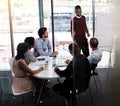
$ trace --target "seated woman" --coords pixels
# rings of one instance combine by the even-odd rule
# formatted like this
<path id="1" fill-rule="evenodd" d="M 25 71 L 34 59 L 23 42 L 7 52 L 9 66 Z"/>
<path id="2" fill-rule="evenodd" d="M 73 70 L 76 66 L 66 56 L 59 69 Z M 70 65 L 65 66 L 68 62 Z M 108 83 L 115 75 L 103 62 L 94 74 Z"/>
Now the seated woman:
<path id="1" fill-rule="evenodd" d="M 15 75 L 13 78 L 13 84 L 12 82 L 14 90 L 16 93 L 26 92 L 32 90 L 36 91 L 34 90 L 36 90 L 35 83 L 37 82 L 34 82 L 32 75 L 36 74 L 44 70 L 44 69 L 45 68 L 41 67 L 35 70 L 30 69 L 26 63 L 24 59 L 25 59 L 25 57 L 28 53 L 29 49 L 29 45 L 26 43 L 19 43 L 17 47 L 17 55 L 16 55 L 14 60 L 13 63 L 13 71 Z"/>

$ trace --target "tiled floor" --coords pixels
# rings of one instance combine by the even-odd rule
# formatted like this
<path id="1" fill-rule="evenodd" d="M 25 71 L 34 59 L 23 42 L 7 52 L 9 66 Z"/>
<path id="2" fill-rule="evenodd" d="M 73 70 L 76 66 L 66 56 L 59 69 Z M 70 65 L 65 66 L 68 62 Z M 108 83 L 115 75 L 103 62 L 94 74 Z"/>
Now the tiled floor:
<path id="1" fill-rule="evenodd" d="M 109 69 L 106 68 L 102 69 L 98 69 L 99 74 L 100 78 L 101 84 L 102 89 L 99 89 L 99 84 L 97 90 L 93 79 L 91 76 L 91 79 L 90 86 L 92 93 L 93 97 L 95 106 L 120 106 L 120 102 L 118 97 L 120 97 L 119 92 L 119 85 L 118 88 L 113 88 L 118 86 L 115 85 L 117 84 L 111 83 L 114 82 L 113 77 L 117 75 L 113 72 L 116 70 L 112 69 Z M 42 106 L 65 106 L 65 102 L 63 98 L 63 97 L 60 96 L 56 94 L 51 90 L 53 89 L 47 89 L 44 91 L 43 98 L 43 103 L 39 105 Z M 2 104 L 1 102 L 0 106 L 23 106 L 22 101 L 22 96 L 18 96 L 15 101 L 7 95 L 8 96 L 3 95 L 2 98 Z M 77 106 L 92 106 L 89 95 L 89 92 L 84 92 L 86 93 L 81 94 L 79 98 L 79 105 Z M 25 106 L 35 106 L 35 104 L 31 101 L 33 100 L 32 95 L 31 93 L 24 95 Z M 6 72 L 8 71 L 4 72 L 1 72 L 0 75 L 5 76 L 10 76 L 10 72 Z M 56 83 L 57 83 L 56 79 L 52 80 L 49 83 L 51 87 Z M 109 78 L 107 80 L 108 70 L 110 71 Z M 115 89 L 115 91 L 113 90 Z M 117 105 L 114 105 L 115 104 Z"/>

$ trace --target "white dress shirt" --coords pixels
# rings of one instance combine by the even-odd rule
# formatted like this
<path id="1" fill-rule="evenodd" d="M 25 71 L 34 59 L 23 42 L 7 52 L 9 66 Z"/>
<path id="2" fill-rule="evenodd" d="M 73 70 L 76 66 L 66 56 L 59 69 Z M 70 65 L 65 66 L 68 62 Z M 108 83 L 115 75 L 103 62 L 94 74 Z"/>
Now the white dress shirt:
<path id="1" fill-rule="evenodd" d="M 90 55 L 87 57 L 89 61 L 90 64 L 99 64 L 97 63 L 101 60 L 102 56 L 102 51 L 98 49 L 99 50 L 96 50 L 92 51 Z"/>
<path id="2" fill-rule="evenodd" d="M 38 38 L 35 40 L 34 51 L 34 55 L 35 57 L 42 56 L 50 56 L 52 54 L 52 50 L 50 42 L 48 38 L 44 38 L 46 39 L 44 40 L 40 38 Z"/>

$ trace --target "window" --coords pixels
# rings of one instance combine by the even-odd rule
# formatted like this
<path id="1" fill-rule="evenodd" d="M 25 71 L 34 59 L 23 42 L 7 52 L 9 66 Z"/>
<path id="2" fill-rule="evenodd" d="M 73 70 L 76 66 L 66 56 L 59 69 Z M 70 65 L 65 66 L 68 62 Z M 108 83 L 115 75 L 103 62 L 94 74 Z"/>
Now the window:
<path id="1" fill-rule="evenodd" d="M 37 36 L 37 31 L 39 27 L 39 15 L 38 2 L 33 0 L 29 0 L 29 2 L 24 0 L 17 1 L 15 0 L 10 0 L 11 4 L 11 13 L 12 17 L 13 35 L 14 47 L 15 47 L 13 52 L 16 52 L 16 47 L 20 42 L 24 42 L 25 37 L 30 36 L 32 36 L 36 38 L 38 35 Z M 11 45 L 10 32 L 9 23 L 8 6 L 8 0 L 0 0 L 0 37 L 1 35 L 0 44 L 0 70 L 8 70 L 9 68 L 9 64 L 8 60 L 12 57 L 11 52 L 12 54 Z M 32 7 L 34 8 L 31 8 Z"/>
<path id="2" fill-rule="evenodd" d="M 14 0 L 11 0 L 12 14 L 13 27 L 14 45 L 15 43 L 14 48 L 15 46 L 14 50 L 16 53 L 16 46 L 19 44 L 17 43 L 24 42 L 24 39 L 29 36 L 33 36 L 34 38 L 38 37 L 37 32 L 39 28 L 39 15 L 38 2 L 37 0 L 33 1 L 35 0 L 29 0 L 29 2 L 27 1 L 22 0 L 18 1 Z"/>
<path id="3" fill-rule="evenodd" d="M 0 0 L 0 37 L 1 35 L 0 42 L 0 70 L 5 70 L 9 68 L 9 65 L 8 60 L 11 56 L 11 47 L 10 38 L 9 23 L 8 8 L 8 2 L 7 1 L 9 0 Z"/>
<path id="4" fill-rule="evenodd" d="M 90 33 L 92 33 L 92 20 L 90 20 L 92 17 L 92 0 L 91 2 L 86 1 L 86 2 L 83 0 L 80 1 L 76 0 L 72 1 L 68 0 L 63 0 L 57 1 L 59 0 L 54 0 L 53 3 L 53 9 L 54 25 L 54 33 L 55 37 L 54 35 L 55 43 L 55 50 L 59 51 L 59 54 L 63 54 L 64 53 L 66 57 L 70 56 L 69 52 L 68 51 L 68 46 L 72 41 L 70 27 L 70 23 L 73 16 L 75 16 L 74 9 L 75 6 L 79 4 L 81 4 L 82 10 L 83 15 L 85 15 L 87 19 L 86 18 L 88 27 Z M 44 7 L 43 5 L 44 9 L 43 8 L 44 12 L 44 15 L 46 15 L 50 17 L 43 16 L 46 17 L 44 21 L 45 25 L 47 25 L 47 27 L 49 30 L 49 37 L 52 43 L 52 35 L 51 28 L 52 30 L 51 23 L 51 13 L 50 9 L 51 11 L 50 5 L 51 7 L 50 1 L 48 4 L 48 1 L 44 1 Z M 73 3 L 74 1 L 74 5 Z M 49 21 L 49 25 L 48 23 Z"/>
<path id="5" fill-rule="evenodd" d="M 72 16 L 73 13 L 72 8 L 63 6 L 57 7 L 58 6 L 54 7 L 54 27 L 55 25 L 54 31 L 57 32 L 70 32 L 70 23 Z"/>

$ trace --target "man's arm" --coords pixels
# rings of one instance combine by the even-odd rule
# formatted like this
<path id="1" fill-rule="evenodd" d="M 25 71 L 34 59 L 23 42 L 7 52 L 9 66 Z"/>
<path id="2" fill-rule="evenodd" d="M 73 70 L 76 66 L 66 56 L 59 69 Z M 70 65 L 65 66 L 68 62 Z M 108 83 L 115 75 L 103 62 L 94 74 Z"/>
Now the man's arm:
<path id="1" fill-rule="evenodd" d="M 73 39 L 75 34 L 74 27 L 74 17 L 71 21 L 70 28 L 71 32 L 71 36 Z"/>
<path id="2" fill-rule="evenodd" d="M 51 53 L 52 51 L 51 45 L 49 39 L 48 40 L 48 52 Z"/>
<path id="3" fill-rule="evenodd" d="M 64 70 L 60 70 L 59 68 L 55 69 L 55 72 L 62 77 L 69 77 L 72 73 L 72 60 L 68 65 L 66 69 Z"/>
<path id="4" fill-rule="evenodd" d="M 71 34 L 72 36 L 72 24 L 73 18 L 70 23 L 70 28 Z"/>
<path id="5" fill-rule="evenodd" d="M 85 33 L 86 31 L 88 38 L 90 36 L 87 26 L 86 22 L 86 18 L 84 16 L 85 24 Z"/>

